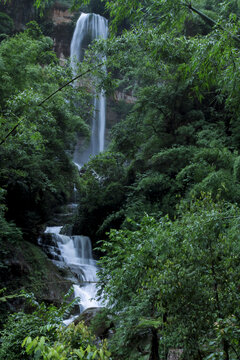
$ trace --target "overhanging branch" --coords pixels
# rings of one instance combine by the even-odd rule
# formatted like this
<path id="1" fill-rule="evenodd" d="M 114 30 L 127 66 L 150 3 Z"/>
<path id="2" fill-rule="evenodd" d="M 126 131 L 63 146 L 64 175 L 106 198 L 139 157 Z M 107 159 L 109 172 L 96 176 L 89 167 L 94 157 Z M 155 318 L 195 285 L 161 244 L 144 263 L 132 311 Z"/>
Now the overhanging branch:
<path id="1" fill-rule="evenodd" d="M 101 62 L 103 63 L 98 64 L 92 68 L 76 76 L 72 79 L 60 87 L 36 105 L 36 106 L 40 107 L 57 93 L 61 91 L 64 88 L 72 83 L 79 78 L 83 76 L 97 68 L 102 66 L 105 63 Z M 5 137 L 1 140 L 0 145 L 2 145 L 7 139 L 7 138 L 13 134 L 20 124 L 22 120 L 23 119 L 19 119 L 19 120 L 15 126 L 11 129 Z"/>
<path id="2" fill-rule="evenodd" d="M 199 15 L 205 22 L 211 26 L 215 26 L 218 27 L 230 35 L 230 37 L 239 43 L 240 43 L 240 38 L 230 32 L 221 25 L 211 18 L 205 14 L 201 11 L 194 7 L 193 7 L 191 3 L 183 3 L 184 7 L 185 6 L 191 11 Z"/>

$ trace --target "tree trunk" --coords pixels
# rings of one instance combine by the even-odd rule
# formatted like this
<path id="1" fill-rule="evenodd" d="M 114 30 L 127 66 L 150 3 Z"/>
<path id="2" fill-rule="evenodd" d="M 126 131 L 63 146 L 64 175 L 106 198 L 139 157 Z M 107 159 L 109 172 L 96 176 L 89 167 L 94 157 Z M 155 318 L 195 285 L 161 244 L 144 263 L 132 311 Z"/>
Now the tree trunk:
<path id="1" fill-rule="evenodd" d="M 223 343 L 224 357 L 225 355 L 224 360 L 229 360 L 229 344 L 227 340 L 225 339 L 223 339 Z"/>
<path id="2" fill-rule="evenodd" d="M 151 347 L 151 351 L 150 355 L 149 360 L 160 360 L 159 355 L 158 349 L 159 347 L 158 333 L 156 329 L 152 329 L 151 332 L 152 332 Z"/>

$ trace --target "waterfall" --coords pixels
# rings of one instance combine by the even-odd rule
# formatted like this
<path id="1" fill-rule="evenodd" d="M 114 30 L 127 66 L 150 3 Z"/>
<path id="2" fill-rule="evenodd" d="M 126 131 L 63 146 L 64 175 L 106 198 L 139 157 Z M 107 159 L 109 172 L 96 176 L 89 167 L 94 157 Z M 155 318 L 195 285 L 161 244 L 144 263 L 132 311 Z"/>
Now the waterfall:
<path id="1" fill-rule="evenodd" d="M 63 269 L 68 270 L 68 276 L 67 278 L 73 282 L 74 296 L 80 298 L 79 309 L 80 307 L 80 312 L 90 307 L 97 307 L 101 304 L 95 299 L 96 295 L 97 270 L 96 261 L 93 259 L 91 242 L 89 238 L 85 236 L 81 236 L 77 235 L 73 236 L 60 235 L 61 226 L 56 226 L 54 227 L 47 227 L 44 234 L 39 238 L 39 244 L 52 260 L 54 264 Z"/>
<path id="2" fill-rule="evenodd" d="M 65 271 L 67 275 L 66 278 L 73 282 L 74 296 L 80 298 L 80 312 L 90 307 L 98 307 L 100 304 L 96 299 L 97 266 L 92 254 L 91 240 L 87 237 L 78 235 L 72 236 L 68 236 L 60 234 L 62 226 L 55 226 L 51 227 L 47 227 L 44 234 L 39 239 L 39 244 L 54 263 Z M 71 44 L 71 62 L 73 70 L 76 74 L 76 61 L 81 62 L 84 57 L 84 53 L 88 45 L 95 39 L 101 38 L 106 39 L 108 30 L 107 20 L 99 15 L 82 13 L 76 25 Z M 106 100 L 103 92 L 94 94 L 94 100 L 93 104 L 94 108 L 93 117 L 91 127 L 91 139 L 88 147 L 84 152 L 80 152 L 80 138 L 76 148 L 73 161 L 80 168 L 84 163 L 88 161 L 90 155 L 96 155 L 104 150 L 105 124 L 105 116 Z M 74 211 L 76 203 L 74 203 L 69 205 Z"/>
<path id="3" fill-rule="evenodd" d="M 106 39 L 108 32 L 108 24 L 106 19 L 99 15 L 82 13 L 77 22 L 71 43 L 70 54 L 73 71 L 76 72 L 76 62 L 80 62 L 83 61 L 85 51 L 90 43 L 95 39 L 101 38 Z M 74 161 L 76 165 L 80 167 L 89 160 L 90 155 L 96 155 L 104 150 L 105 130 L 106 106 L 106 100 L 103 90 L 99 93 L 95 93 L 93 105 L 94 107 L 91 129 L 91 138 L 87 148 L 83 151 L 81 151 L 81 142 L 79 138 L 74 155 Z"/>

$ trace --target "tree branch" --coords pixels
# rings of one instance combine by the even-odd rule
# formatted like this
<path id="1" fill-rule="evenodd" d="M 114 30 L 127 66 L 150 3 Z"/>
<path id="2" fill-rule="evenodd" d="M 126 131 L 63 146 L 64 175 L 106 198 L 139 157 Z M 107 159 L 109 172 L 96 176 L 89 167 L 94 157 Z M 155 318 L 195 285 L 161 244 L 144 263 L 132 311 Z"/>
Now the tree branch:
<path id="1" fill-rule="evenodd" d="M 98 64 L 92 68 L 78 75 L 60 87 L 44 99 L 35 106 L 41 107 L 39 106 L 41 106 L 57 93 L 61 91 L 64 88 L 72 83 L 79 78 L 83 76 L 97 68 L 102 66 L 105 63 L 101 62 L 103 63 Z M 8 137 L 12 135 L 20 124 L 22 120 L 23 119 L 19 119 L 18 123 L 11 129 L 5 137 L 1 140 L 0 145 L 1 145 L 6 141 Z"/>
<path id="2" fill-rule="evenodd" d="M 207 23 L 211 26 L 216 26 L 218 27 L 229 34 L 233 39 L 240 43 L 240 38 L 233 34 L 227 30 L 222 26 L 219 24 L 214 20 L 199 10 L 194 7 L 193 7 L 191 3 L 184 3 L 183 5 L 185 6 L 191 11 L 197 14 Z"/>
<path id="3" fill-rule="evenodd" d="M 193 12 L 194 12 L 200 16 L 205 22 L 212 26 L 213 26 L 217 25 L 216 21 L 211 18 L 205 14 L 203 13 L 199 10 L 192 6 L 190 2 L 189 4 L 184 4 L 187 8 Z"/>

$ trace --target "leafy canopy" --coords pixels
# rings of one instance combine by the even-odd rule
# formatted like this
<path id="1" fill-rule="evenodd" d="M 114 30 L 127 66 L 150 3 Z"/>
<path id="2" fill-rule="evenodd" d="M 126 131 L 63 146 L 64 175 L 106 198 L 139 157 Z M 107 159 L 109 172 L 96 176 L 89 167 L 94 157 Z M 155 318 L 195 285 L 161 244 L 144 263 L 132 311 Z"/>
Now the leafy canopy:
<path id="1" fill-rule="evenodd" d="M 158 221 L 150 217 L 143 218 L 141 224 L 133 224 L 136 230 L 111 230 L 108 241 L 103 241 L 101 246 L 106 254 L 99 262 L 100 268 L 99 275 L 102 292 L 112 312 L 116 314 L 116 333 L 111 340 L 111 346 L 114 354 L 124 359 L 137 359 L 141 354 L 134 354 L 134 344 L 141 343 L 151 329 L 157 329 L 159 336 L 159 352 L 163 357 L 170 347 L 184 348 L 184 358 L 189 359 L 197 358 L 197 354 L 205 359 L 210 352 L 215 352 L 214 359 L 222 352 L 222 358 L 227 359 L 226 351 L 231 358 L 235 358 L 235 352 L 240 353 L 240 342 L 236 341 L 240 325 L 238 320 L 239 316 L 238 307 L 239 295 L 237 278 L 239 271 L 239 245 L 238 232 L 240 216 L 239 208 L 223 201 L 214 203 L 209 195 L 203 194 L 201 200 L 194 199 L 191 203 L 182 203 L 178 211 L 179 215 L 175 221 L 171 221 L 167 216 Z M 228 324 L 229 328 L 228 332 L 221 331 Z"/>
<path id="2" fill-rule="evenodd" d="M 65 88 L 64 92 L 56 94 L 52 101 L 45 103 L 43 108 L 38 106 L 39 102 L 70 79 L 73 74 L 68 66 L 62 67 L 58 65 L 58 60 L 52 50 L 52 39 L 43 36 L 38 26 L 34 23 L 30 23 L 26 31 L 1 42 L 0 47 L 0 139 L 4 139 L 11 129 L 18 125 L 17 130 L 0 147 L 1 168 L 0 175 L 0 185 L 6 192 L 6 203 L 8 210 L 7 216 L 29 232 L 40 223 L 47 220 L 53 209 L 66 201 L 71 195 L 77 173 L 71 161 L 71 153 L 74 148 L 76 133 L 88 134 L 88 128 L 86 124 L 91 106 L 91 95 L 83 89 L 76 90 L 72 87 Z M 77 101 L 82 109 L 80 116 L 76 106 Z"/>

